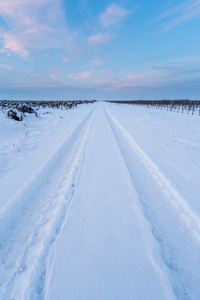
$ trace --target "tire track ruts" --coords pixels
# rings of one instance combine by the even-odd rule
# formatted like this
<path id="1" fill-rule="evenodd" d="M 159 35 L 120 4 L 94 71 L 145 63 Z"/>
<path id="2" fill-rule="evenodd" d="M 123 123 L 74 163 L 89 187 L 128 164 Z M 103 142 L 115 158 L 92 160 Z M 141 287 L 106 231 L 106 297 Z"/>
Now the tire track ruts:
<path id="1" fill-rule="evenodd" d="M 174 292 L 177 298 L 181 300 L 185 299 L 200 300 L 200 271 L 198 267 L 200 264 L 200 219 L 196 212 L 195 213 L 186 201 L 173 186 L 169 180 L 165 177 L 155 164 L 139 146 L 130 135 L 112 114 L 105 108 L 105 114 L 122 156 L 126 167 L 130 175 L 131 183 L 138 194 L 139 206 L 150 227 L 156 242 L 160 249 L 160 254 L 164 263 L 168 268 Z"/>
<path id="2" fill-rule="evenodd" d="M 51 248 L 69 214 L 70 207 L 78 186 L 85 154 L 87 144 L 96 108 L 90 112 L 76 128 L 59 149 L 51 160 L 39 173 L 33 181 L 15 200 L 6 212 L 5 211 L 0 220 L 0 271 L 0 299 L 10 300 L 11 299 L 41 299 L 47 273 L 48 256 Z"/>

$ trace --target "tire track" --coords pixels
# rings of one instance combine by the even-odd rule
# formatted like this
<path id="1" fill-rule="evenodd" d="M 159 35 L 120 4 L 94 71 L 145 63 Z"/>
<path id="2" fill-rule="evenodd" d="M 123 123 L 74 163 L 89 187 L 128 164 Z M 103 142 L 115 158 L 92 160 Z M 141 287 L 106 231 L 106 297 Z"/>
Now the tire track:
<path id="1" fill-rule="evenodd" d="M 35 178 L 25 189 L 21 194 L 16 197 L 5 213 L 1 216 L 0 223 L 0 298 L 7 300 L 12 299 L 43 299 L 42 294 L 47 274 L 48 264 L 48 256 L 51 248 L 69 214 L 70 208 L 79 183 L 86 148 L 96 108 L 94 108 L 82 121 L 63 144 L 48 164 L 42 168 Z"/>
<path id="2" fill-rule="evenodd" d="M 177 299 L 190 299 L 195 300 L 200 299 L 200 272 L 198 267 L 200 263 L 200 218 L 173 186 L 166 177 L 162 173 L 155 164 L 137 144 L 130 135 L 112 114 L 105 107 L 105 113 L 109 124 L 129 173 L 131 182 L 138 194 L 140 208 L 151 228 L 152 233 L 160 249 L 160 254 L 164 263 L 168 268 L 173 288 Z"/>

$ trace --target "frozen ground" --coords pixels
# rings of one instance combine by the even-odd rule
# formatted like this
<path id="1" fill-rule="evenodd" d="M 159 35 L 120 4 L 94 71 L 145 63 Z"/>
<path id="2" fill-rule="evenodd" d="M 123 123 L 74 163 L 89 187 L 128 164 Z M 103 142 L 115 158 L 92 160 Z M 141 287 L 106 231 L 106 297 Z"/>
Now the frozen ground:
<path id="1" fill-rule="evenodd" d="M 0 188 L 1 192 L 0 203 L 0 299 L 6 300 L 37 299 L 56 300 L 83 300 L 88 299 L 129 300 L 136 299 L 161 300 L 165 299 L 200 300 L 200 159 L 200 117 L 135 106 L 102 103 L 87 104 L 71 110 L 48 110 L 40 109 L 40 117 L 30 116 L 19 122 L 8 120 L 0 111 Z"/>

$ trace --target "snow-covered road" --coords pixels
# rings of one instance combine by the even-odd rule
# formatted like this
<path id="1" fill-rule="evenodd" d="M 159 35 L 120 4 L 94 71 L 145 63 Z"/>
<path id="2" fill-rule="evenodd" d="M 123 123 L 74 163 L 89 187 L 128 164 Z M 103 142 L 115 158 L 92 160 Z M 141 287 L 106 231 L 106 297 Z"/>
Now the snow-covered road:
<path id="1" fill-rule="evenodd" d="M 149 148 L 137 143 L 131 125 L 131 115 L 119 106 L 99 102 L 82 109 L 81 118 L 74 119 L 74 124 L 65 135 L 62 130 L 63 143 L 49 155 L 50 159 L 27 181 L 23 188 L 19 188 L 15 197 L 0 207 L 0 299 L 7 300 L 15 299 L 78 300 L 92 299 L 125 300 L 139 299 L 158 300 L 166 299 L 195 300 L 200 299 L 200 219 L 197 200 L 200 191 L 194 184 L 195 198 L 190 191 L 183 192 L 177 188 L 186 182 L 180 179 L 176 185 L 168 174 L 173 171 L 173 167 L 166 170 L 165 165 L 159 157 L 159 150 L 157 160 L 152 158 Z M 195 153 L 200 144 L 193 141 L 190 151 Z M 197 176 L 200 163 L 196 161 L 195 177 Z M 162 112 L 167 119 L 172 113 Z M 195 200 L 188 200 L 188 194 Z M 185 172 L 184 166 L 178 165 Z M 142 132 L 138 127 L 134 130 Z M 8 178 L 8 173 L 2 180 Z"/>

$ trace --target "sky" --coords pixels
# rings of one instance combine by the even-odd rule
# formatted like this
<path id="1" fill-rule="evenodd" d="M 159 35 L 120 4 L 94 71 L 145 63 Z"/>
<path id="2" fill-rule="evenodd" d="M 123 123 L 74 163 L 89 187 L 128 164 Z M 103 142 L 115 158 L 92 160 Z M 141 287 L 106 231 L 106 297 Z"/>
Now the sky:
<path id="1" fill-rule="evenodd" d="M 143 99 L 200 99 L 200 0 L 153 0 L 120 0 L 116 1 L 94 0 L 0 0 L 0 99 L 97 99 L 120 100 Z"/>

